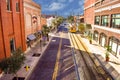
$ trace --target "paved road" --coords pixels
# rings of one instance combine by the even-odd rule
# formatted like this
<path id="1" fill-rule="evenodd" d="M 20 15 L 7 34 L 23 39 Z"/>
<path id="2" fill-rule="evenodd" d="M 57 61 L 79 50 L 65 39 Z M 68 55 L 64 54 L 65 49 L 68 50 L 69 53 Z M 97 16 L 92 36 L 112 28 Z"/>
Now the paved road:
<path id="1" fill-rule="evenodd" d="M 57 37 L 53 37 L 53 38 L 50 43 L 47 49 L 44 53 L 44 54 L 39 61 L 34 70 L 30 76 L 28 80 L 53 80 L 53 75 L 55 75 L 55 78 L 58 80 L 74 80 L 76 78 L 75 73 L 75 69 L 74 65 L 71 51 L 70 44 L 68 37 L 68 34 L 66 33 L 59 32 L 54 35 L 57 35 Z M 60 31 L 64 30 L 64 25 L 63 27 L 58 30 Z M 55 60 L 58 60 L 59 65 L 56 66 L 57 61 Z M 55 69 L 57 69 L 57 74 L 55 74 Z M 60 54 L 59 57 L 58 56 L 57 58 L 58 54 Z M 62 37 L 61 35 L 62 33 Z M 61 43 L 61 47 L 60 45 Z"/>

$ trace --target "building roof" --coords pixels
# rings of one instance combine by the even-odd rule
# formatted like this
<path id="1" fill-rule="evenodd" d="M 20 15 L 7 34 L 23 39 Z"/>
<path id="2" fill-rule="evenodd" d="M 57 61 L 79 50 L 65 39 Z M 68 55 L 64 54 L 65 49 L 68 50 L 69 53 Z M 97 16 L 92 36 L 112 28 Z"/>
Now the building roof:
<path id="1" fill-rule="evenodd" d="M 24 0 L 24 2 L 32 5 L 36 7 L 41 9 L 41 8 L 40 4 L 38 4 L 31 0 Z"/>

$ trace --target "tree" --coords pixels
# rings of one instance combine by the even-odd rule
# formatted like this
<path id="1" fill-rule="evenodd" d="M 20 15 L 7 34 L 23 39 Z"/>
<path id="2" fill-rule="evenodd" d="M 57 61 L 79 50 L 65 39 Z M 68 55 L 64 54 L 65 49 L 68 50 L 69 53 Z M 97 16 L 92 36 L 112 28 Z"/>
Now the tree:
<path id="1" fill-rule="evenodd" d="M 48 34 L 50 31 L 49 27 L 46 26 L 48 25 L 43 25 L 42 30 L 44 38 L 45 37 L 47 37 L 47 41 L 49 41 L 49 37 Z"/>
<path id="2" fill-rule="evenodd" d="M 82 23 L 78 25 L 78 27 L 79 31 L 83 34 L 85 31 L 85 25 Z"/>
<path id="3" fill-rule="evenodd" d="M 67 18 L 70 23 L 74 22 L 74 16 L 68 16 L 68 18 Z"/>
<path id="4" fill-rule="evenodd" d="M 14 51 L 12 56 L 8 58 L 3 59 L 0 63 L 0 66 L 1 70 L 5 72 L 6 73 L 16 74 L 16 78 L 17 76 L 16 72 L 20 69 L 23 63 L 24 63 L 25 57 L 21 49 L 22 48 L 19 48 L 15 51 Z"/>

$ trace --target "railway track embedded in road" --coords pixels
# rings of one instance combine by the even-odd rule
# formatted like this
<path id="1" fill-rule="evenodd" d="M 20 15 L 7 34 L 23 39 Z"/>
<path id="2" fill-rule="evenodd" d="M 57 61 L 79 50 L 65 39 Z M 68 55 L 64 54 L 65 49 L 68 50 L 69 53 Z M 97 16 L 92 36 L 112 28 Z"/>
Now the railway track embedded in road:
<path id="1" fill-rule="evenodd" d="M 83 43 L 81 39 L 81 36 L 77 34 L 69 33 L 71 39 L 72 45 L 73 46 L 74 46 L 75 55 L 77 55 L 76 58 L 78 67 L 79 75 L 81 80 L 112 80 L 112 78 L 110 74 L 100 65 L 96 65 L 92 57 L 90 57 L 92 56 L 90 55 L 95 56 L 91 54 L 90 53 L 87 49 L 85 45 Z"/>

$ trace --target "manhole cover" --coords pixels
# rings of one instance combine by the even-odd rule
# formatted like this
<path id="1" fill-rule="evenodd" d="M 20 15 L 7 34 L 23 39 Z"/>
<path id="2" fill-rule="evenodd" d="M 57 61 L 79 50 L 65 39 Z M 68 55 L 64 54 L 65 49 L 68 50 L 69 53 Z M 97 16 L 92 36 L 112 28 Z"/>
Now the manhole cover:
<path id="1" fill-rule="evenodd" d="M 31 56 L 36 57 L 38 57 L 42 54 L 38 53 L 35 53 Z"/>
<path id="2" fill-rule="evenodd" d="M 25 78 L 23 77 L 15 77 L 11 80 L 25 80 Z"/>

